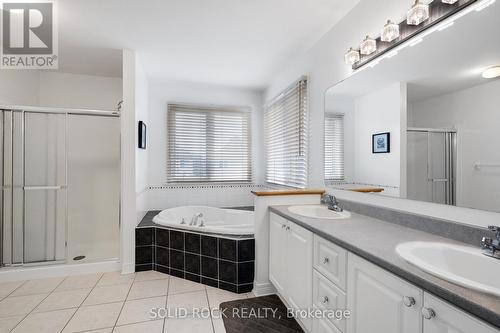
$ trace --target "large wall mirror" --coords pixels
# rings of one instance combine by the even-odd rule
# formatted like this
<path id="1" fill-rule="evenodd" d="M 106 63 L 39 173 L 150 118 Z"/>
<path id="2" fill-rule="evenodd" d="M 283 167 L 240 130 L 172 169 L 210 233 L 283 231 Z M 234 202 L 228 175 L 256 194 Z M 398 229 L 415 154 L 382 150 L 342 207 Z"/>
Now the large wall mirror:
<path id="1" fill-rule="evenodd" d="M 364 69 L 329 89 L 325 96 L 325 182 L 328 187 L 428 202 L 500 212 L 500 77 L 492 78 L 482 77 L 487 68 L 500 65 L 500 5 L 498 1 L 481 11 L 473 11 L 449 24 L 443 29 L 426 36 L 422 41 L 416 39 L 411 46 L 404 48 L 397 54 Z"/>

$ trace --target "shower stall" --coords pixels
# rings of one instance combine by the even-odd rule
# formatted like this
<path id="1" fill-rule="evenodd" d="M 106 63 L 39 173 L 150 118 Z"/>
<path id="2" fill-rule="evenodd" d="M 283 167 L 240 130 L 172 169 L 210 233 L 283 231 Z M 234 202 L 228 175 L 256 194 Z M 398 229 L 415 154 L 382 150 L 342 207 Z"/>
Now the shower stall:
<path id="1" fill-rule="evenodd" d="M 419 128 L 407 128 L 407 198 L 422 201 L 438 203 L 450 205 L 456 205 L 456 155 L 457 148 L 456 131 L 445 129 Z"/>
<path id="2" fill-rule="evenodd" d="M 69 110 L 42 108 L 0 108 L 0 143 L 1 169 L 0 214 L 1 222 L 0 235 L 1 267 L 26 266 L 112 260 L 119 258 L 120 154 L 120 123 L 118 113 L 109 111 Z"/>

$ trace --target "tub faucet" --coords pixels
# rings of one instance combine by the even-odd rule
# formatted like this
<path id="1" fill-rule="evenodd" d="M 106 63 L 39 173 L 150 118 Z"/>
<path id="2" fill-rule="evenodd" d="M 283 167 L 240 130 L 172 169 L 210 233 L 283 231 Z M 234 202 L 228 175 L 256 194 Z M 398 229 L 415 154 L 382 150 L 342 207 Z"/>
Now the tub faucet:
<path id="1" fill-rule="evenodd" d="M 202 213 L 198 213 L 194 215 L 191 220 L 189 224 L 191 226 L 196 226 L 198 224 L 198 220 L 203 217 L 203 214 Z"/>
<path id="2" fill-rule="evenodd" d="M 329 194 L 325 194 L 324 196 L 324 200 L 327 205 L 328 205 L 328 209 L 337 212 L 343 212 L 343 209 L 335 196 Z"/>
<path id="3" fill-rule="evenodd" d="M 500 227 L 498 226 L 489 226 L 488 229 L 496 233 L 495 239 L 493 239 L 489 237 L 483 237 L 481 242 L 481 246 L 482 252 L 484 255 L 492 257 L 498 259 L 500 259 Z"/>

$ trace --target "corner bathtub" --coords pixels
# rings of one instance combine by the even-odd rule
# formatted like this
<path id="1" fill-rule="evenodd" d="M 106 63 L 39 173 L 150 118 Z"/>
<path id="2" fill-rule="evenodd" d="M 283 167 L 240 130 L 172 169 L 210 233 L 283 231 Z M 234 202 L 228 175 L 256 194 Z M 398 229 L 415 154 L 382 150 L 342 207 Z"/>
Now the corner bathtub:
<path id="1" fill-rule="evenodd" d="M 254 213 L 251 211 L 232 209 L 227 209 L 204 206 L 182 206 L 163 210 L 153 218 L 153 222 L 162 226 L 202 233 L 211 233 L 225 235 L 254 235 Z M 200 213 L 204 215 L 198 221 L 198 225 L 194 226 L 189 225 L 193 216 Z M 204 226 L 200 227 L 200 223 L 203 219 Z"/>

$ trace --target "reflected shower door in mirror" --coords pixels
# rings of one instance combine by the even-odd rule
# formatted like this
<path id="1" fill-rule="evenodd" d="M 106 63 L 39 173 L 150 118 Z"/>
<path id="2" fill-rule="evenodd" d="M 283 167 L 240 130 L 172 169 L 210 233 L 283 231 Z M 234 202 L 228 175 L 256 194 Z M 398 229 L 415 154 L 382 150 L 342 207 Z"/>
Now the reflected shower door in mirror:
<path id="1" fill-rule="evenodd" d="M 473 11 L 459 18 L 450 18 L 446 29 L 438 29 L 413 46 L 402 49 L 393 57 L 385 59 L 356 73 L 328 90 L 325 97 L 325 184 L 334 188 L 450 205 L 500 212 L 500 130 L 500 78 L 489 75 L 486 69 L 500 65 L 500 43 L 491 42 L 500 40 L 500 3 L 496 2 L 481 11 Z M 375 136 L 381 142 L 373 142 L 372 138 L 378 133 L 390 133 L 390 149 L 373 152 L 373 145 L 378 144 L 382 147 L 386 144 L 381 136 Z M 328 125 L 332 115 L 343 115 L 343 128 L 339 129 Z M 332 177 L 332 170 L 343 170 L 343 177 Z"/>
<path id="2" fill-rule="evenodd" d="M 450 130 L 408 128 L 407 135 L 407 198 L 415 200 L 445 204 L 451 205 L 455 205 L 456 191 L 456 181 L 455 177 L 456 169 L 456 131 Z"/>

